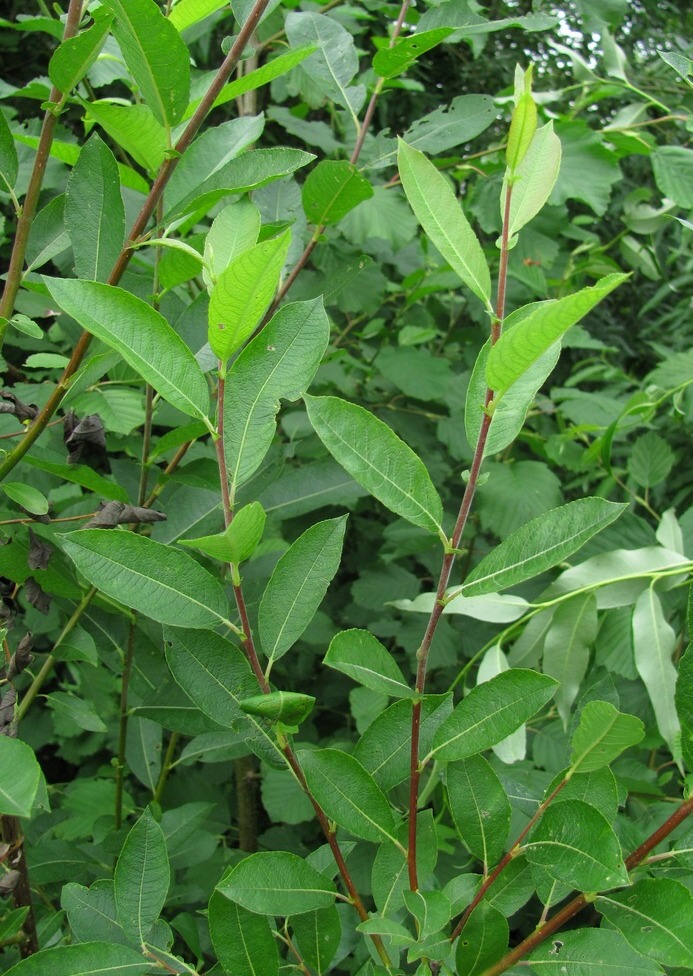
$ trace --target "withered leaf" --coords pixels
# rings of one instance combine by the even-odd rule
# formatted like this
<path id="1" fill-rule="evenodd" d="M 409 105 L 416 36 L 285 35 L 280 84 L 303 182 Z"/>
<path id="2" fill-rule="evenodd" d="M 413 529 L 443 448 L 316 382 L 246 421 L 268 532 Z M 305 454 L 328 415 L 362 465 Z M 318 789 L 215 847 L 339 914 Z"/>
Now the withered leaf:
<path id="1" fill-rule="evenodd" d="M 9 686 L 0 700 L 0 735 L 5 735 L 13 738 L 13 731 L 11 727 L 14 721 L 15 706 L 16 700 L 16 692 L 14 688 Z"/>
<path id="2" fill-rule="evenodd" d="M 0 877 L 0 897 L 6 897 L 12 892 L 19 882 L 21 876 L 19 872 L 15 870 L 11 870 L 1 876 Z"/>
<path id="3" fill-rule="evenodd" d="M 14 677 L 20 673 L 31 664 L 34 656 L 31 652 L 33 647 L 33 635 L 30 630 L 20 641 L 15 652 L 12 656 L 8 666 L 7 679 L 11 681 Z"/>
<path id="4" fill-rule="evenodd" d="M 14 393 L 8 390 L 0 390 L 0 413 L 6 413 L 15 415 L 19 421 L 23 423 L 28 420 L 33 420 L 38 412 L 38 407 L 34 404 L 27 404 L 17 398 Z"/>
<path id="5" fill-rule="evenodd" d="M 64 430 L 63 437 L 65 445 L 68 449 L 68 464 L 82 463 L 91 467 L 95 470 L 110 473 L 110 465 L 107 454 L 104 426 L 102 421 L 98 414 L 89 415 L 80 421 L 71 409 L 66 415 L 63 422 Z"/>
<path id="6" fill-rule="evenodd" d="M 120 524 L 143 523 L 151 523 L 166 520 L 167 516 L 162 513 L 146 508 L 131 505 L 117 501 L 112 501 L 107 503 L 102 503 L 94 517 L 85 524 L 84 528 L 112 528 Z"/>
<path id="7" fill-rule="evenodd" d="M 33 570 L 40 569 L 45 569 L 54 551 L 54 547 L 39 537 L 29 527 L 29 543 L 28 562 L 29 568 Z"/>
<path id="8" fill-rule="evenodd" d="M 23 589 L 26 600 L 44 615 L 48 614 L 52 597 L 43 591 L 41 587 L 32 576 L 25 581 Z"/>

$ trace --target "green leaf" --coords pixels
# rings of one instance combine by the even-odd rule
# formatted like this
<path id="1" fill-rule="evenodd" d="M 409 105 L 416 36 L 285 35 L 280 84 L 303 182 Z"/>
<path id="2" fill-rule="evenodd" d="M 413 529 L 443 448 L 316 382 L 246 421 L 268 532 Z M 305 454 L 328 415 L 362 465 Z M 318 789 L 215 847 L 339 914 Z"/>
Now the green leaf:
<path id="1" fill-rule="evenodd" d="M 644 726 L 639 718 L 619 712 L 611 703 L 603 701 L 591 701 L 586 704 L 580 713 L 579 724 L 573 735 L 572 744 L 570 774 L 591 772 L 609 764 L 626 749 L 640 742 L 644 736 Z"/>
<path id="2" fill-rule="evenodd" d="M 226 0 L 179 0 L 170 12 L 168 16 L 169 21 L 181 32 L 197 23 L 226 5 Z"/>
<path id="3" fill-rule="evenodd" d="M 329 818 L 355 836 L 371 841 L 380 842 L 385 839 L 396 843 L 394 817 L 388 800 L 369 772 L 352 756 L 339 750 L 323 748 L 319 750 L 301 750 L 299 757 L 310 791 Z"/>
<path id="4" fill-rule="evenodd" d="M 364 85 L 349 86 L 360 67 L 353 36 L 341 23 L 320 13 L 291 11 L 286 17 L 285 26 L 288 39 L 293 48 L 314 44 L 319 48 L 301 67 L 318 87 L 321 97 L 330 99 L 349 111 L 354 121 L 365 100 L 366 90 Z"/>
<path id="5" fill-rule="evenodd" d="M 118 921 L 127 935 L 134 941 L 140 944 L 146 941 L 148 934 L 161 913 L 170 883 L 170 872 L 166 842 L 161 828 L 147 808 L 129 832 L 119 855 L 114 874 L 114 888 Z"/>
<path id="6" fill-rule="evenodd" d="M 167 144 L 166 130 L 155 118 L 150 109 L 145 104 L 114 104 L 104 99 L 83 103 L 87 117 L 97 122 L 111 138 L 131 156 L 136 163 L 153 175 L 164 161 Z"/>
<path id="7" fill-rule="evenodd" d="M 108 732 L 108 727 L 97 713 L 93 704 L 72 694 L 60 691 L 55 691 L 47 696 L 47 705 L 68 724 L 84 730 L 104 733 Z"/>
<path id="8" fill-rule="evenodd" d="M 296 854 L 281 852 L 260 852 L 245 858 L 223 877 L 216 889 L 226 897 L 252 912 L 260 914 L 285 916 L 302 913 L 326 907 L 333 904 L 336 892 L 334 883 Z"/>
<path id="9" fill-rule="evenodd" d="M 693 771 L 693 644 L 689 644 L 688 648 L 679 663 L 679 669 L 675 693 L 675 702 L 677 714 L 681 725 L 681 749 L 684 762 L 689 771 Z M 689 594 L 689 600 L 693 599 Z"/>
<path id="10" fill-rule="evenodd" d="M 6 976 L 47 976 L 90 976 L 126 976 L 141 976 L 151 970 L 151 960 L 145 959 L 140 952 L 128 946 L 99 941 L 74 945 L 53 947 L 41 951 L 16 964 L 6 971 Z"/>
<path id="11" fill-rule="evenodd" d="M 561 167 L 557 181 L 549 201 L 550 205 L 559 206 L 571 198 L 585 202 L 597 215 L 603 215 L 607 209 L 613 185 L 622 180 L 617 155 L 604 144 L 610 135 L 589 126 L 584 120 L 558 122 L 556 127 L 562 146 Z"/>
<path id="12" fill-rule="evenodd" d="M 372 62 L 372 70 L 379 76 L 389 80 L 404 72 L 422 55 L 438 45 L 454 31 L 451 27 L 416 33 L 412 36 L 398 39 L 394 46 L 379 50 L 375 55 Z"/>
<path id="13" fill-rule="evenodd" d="M 494 865 L 504 852 L 509 830 L 511 813 L 510 803 L 499 778 L 488 762 L 479 754 L 448 765 L 446 773 L 447 794 L 452 818 L 464 844 L 472 854 L 484 864 L 487 869 Z"/>
<path id="14" fill-rule="evenodd" d="M 226 269 L 232 260 L 255 245 L 260 231 L 261 219 L 259 210 L 248 200 L 244 198 L 223 208 L 215 218 L 205 238 L 204 257 L 205 265 L 201 271 L 208 289 L 212 287 L 221 273 Z"/>
<path id="15" fill-rule="evenodd" d="M 652 164 L 655 182 L 662 195 L 674 201 L 677 205 L 686 209 L 693 207 L 693 150 L 681 146 L 663 145 L 657 147 L 650 157 Z"/>
<path id="16" fill-rule="evenodd" d="M 234 499 L 239 488 L 257 469 L 265 456 L 274 436 L 280 399 L 295 400 L 305 392 L 317 370 L 329 340 L 329 322 L 320 298 L 315 300 L 284 305 L 255 339 L 251 341 L 234 362 L 227 377 L 224 404 L 225 448 L 231 498 Z"/>
<path id="17" fill-rule="evenodd" d="M 24 463 L 53 475 L 62 480 L 78 484 L 103 497 L 112 500 L 128 503 L 128 495 L 124 488 L 103 476 L 86 465 L 76 464 L 71 465 L 59 463 L 42 458 L 28 456 L 24 458 Z"/>
<path id="18" fill-rule="evenodd" d="M 431 754 L 442 760 L 464 759 L 491 747 L 505 738 L 521 726 L 545 704 L 555 693 L 558 683 L 550 677 L 525 669 L 510 669 L 475 687 L 442 724 L 435 735 Z"/>
<path id="19" fill-rule="evenodd" d="M 125 211 L 120 189 L 120 182 L 116 160 L 111 151 L 95 132 L 84 145 L 68 179 L 64 215 L 65 223 L 73 250 L 77 278 L 105 282 L 112 271 L 124 242 L 125 232 Z"/>
<path id="20" fill-rule="evenodd" d="M 671 878 L 642 879 L 627 890 L 599 897 L 595 903 L 597 908 L 622 934 L 634 949 L 666 966 L 693 968 L 693 896 L 685 885 Z"/>
<path id="21" fill-rule="evenodd" d="M 304 183 L 302 190 L 302 200 L 305 213 L 309 221 L 317 226 L 327 225 L 336 223 L 362 201 L 373 197 L 373 187 L 359 172 L 356 166 L 346 161 L 322 160 L 309 174 Z"/>
<path id="22" fill-rule="evenodd" d="M 236 513 L 231 523 L 223 533 L 191 539 L 180 539 L 179 544 L 196 548 L 221 561 L 238 564 L 251 557 L 263 534 L 265 522 L 265 513 L 258 502 L 251 502 Z"/>
<path id="23" fill-rule="evenodd" d="M 87 580 L 112 598 L 162 623 L 193 628 L 205 628 L 226 621 L 230 609 L 224 591 L 216 579 L 189 555 L 130 532 L 98 529 L 85 529 L 62 535 L 61 539 L 64 549 Z"/>
<path id="24" fill-rule="evenodd" d="M 490 275 L 483 251 L 457 200 L 449 182 L 422 153 L 400 140 L 398 155 L 400 175 L 405 192 L 412 208 L 428 237 L 444 258 L 467 286 L 484 304 L 492 313 L 490 298 Z"/>
<path id="25" fill-rule="evenodd" d="M 241 701 L 240 706 L 242 711 L 247 714 L 259 716 L 273 722 L 280 722 L 286 725 L 297 726 L 305 720 L 312 710 L 316 701 L 315 697 L 297 692 L 276 691 L 265 694 L 256 695 Z"/>
<path id="26" fill-rule="evenodd" d="M 43 777 L 33 749 L 21 740 L 2 734 L 0 738 L 0 814 L 17 817 L 29 817 Z"/>
<path id="27" fill-rule="evenodd" d="M 332 905 L 312 912 L 296 915 L 291 918 L 291 927 L 301 955 L 308 967 L 320 976 L 327 972 L 340 944 L 342 933 L 341 921 L 336 906 Z"/>
<path id="28" fill-rule="evenodd" d="M 398 827 L 397 836 L 401 846 L 396 846 L 388 841 L 381 844 L 376 853 L 371 875 L 371 883 L 374 901 L 382 916 L 390 916 L 404 905 L 404 894 L 409 888 L 408 867 L 405 846 L 408 841 L 408 823 L 404 822 Z M 417 813 L 417 870 L 419 878 L 433 878 L 438 855 L 438 843 L 432 808 Z M 392 923 L 390 918 L 373 919 L 373 925 Z"/>
<path id="29" fill-rule="evenodd" d="M 18 173 L 18 158 L 12 133 L 4 114 L 0 112 L 0 188 L 5 192 L 13 189 Z"/>
<path id="30" fill-rule="evenodd" d="M 675 707 L 675 689 L 677 674 L 672 658 L 676 647 L 676 633 L 665 618 L 660 599 L 652 582 L 640 595 L 635 604 L 632 621 L 635 663 L 638 673 L 644 684 L 653 707 L 659 731 L 672 752 L 675 759 L 680 760 L 681 755 L 679 737 L 680 727 Z"/>
<path id="31" fill-rule="evenodd" d="M 499 400 L 512 384 L 572 326 L 578 322 L 596 305 L 629 276 L 622 274 L 610 274 L 595 285 L 560 299 L 534 303 L 517 310 L 504 320 L 504 330 L 502 336 L 490 351 L 486 371 L 487 384 L 496 394 L 495 399 Z"/>
<path id="32" fill-rule="evenodd" d="M 509 221 L 509 238 L 511 239 L 543 208 L 551 194 L 558 177 L 561 163 L 561 144 L 551 121 L 536 131 L 524 158 L 513 174 Z M 501 194 L 501 216 L 504 216 L 508 182 L 506 174 Z"/>
<path id="33" fill-rule="evenodd" d="M 442 612 L 447 615 L 462 615 L 493 623 L 507 623 L 519 619 L 529 610 L 529 603 L 522 597 L 492 593 L 477 597 L 465 597 L 457 591 L 452 591 L 446 594 L 447 601 Z M 405 611 L 430 614 L 437 603 L 437 592 L 421 593 L 412 600 L 404 599 L 392 601 L 393 606 Z"/>
<path id="34" fill-rule="evenodd" d="M 331 641 L 323 663 L 347 675 L 367 688 L 398 698 L 412 698 L 416 692 L 407 684 L 400 669 L 384 646 L 369 631 L 353 629 L 338 633 Z"/>
<path id="35" fill-rule="evenodd" d="M 389 427 L 363 408 L 335 397 L 314 398 L 306 396 L 305 400 L 309 418 L 316 432 L 330 452 L 355 480 L 392 511 L 418 526 L 436 534 L 441 532 L 442 502 L 422 461 Z"/>
<path id="36" fill-rule="evenodd" d="M 457 972 L 458 976 L 480 976 L 490 965 L 498 960 L 507 950 L 509 934 L 508 923 L 504 914 L 486 901 L 482 901 L 471 914 L 457 942 L 456 954 Z"/>
<path id="37" fill-rule="evenodd" d="M 536 105 L 530 91 L 525 91 L 518 99 L 512 115 L 506 147 L 506 164 L 510 173 L 514 176 L 515 171 L 525 157 L 536 131 L 537 117 Z"/>
<path id="38" fill-rule="evenodd" d="M 541 866 L 555 880 L 585 892 L 591 892 L 628 884 L 628 874 L 624 864 L 619 841 L 605 817 L 593 806 L 580 800 L 556 800 L 546 808 L 538 824 L 531 832 L 525 851 L 530 864 Z"/>
<path id="39" fill-rule="evenodd" d="M 45 515 L 48 511 L 49 505 L 48 501 L 42 493 L 38 489 L 20 482 L 5 482 L 0 485 L 0 489 L 7 497 L 11 499 L 31 514 L 40 516 Z"/>
<path id="40" fill-rule="evenodd" d="M 541 515 L 517 529 L 477 564 L 457 592 L 466 597 L 499 591 L 539 575 L 577 551 L 591 538 L 618 518 L 628 508 L 627 504 L 614 503 L 597 497 L 579 499 Z"/>
<path id="41" fill-rule="evenodd" d="M 661 976 L 662 970 L 657 964 L 645 958 L 633 949 L 620 933 L 604 928 L 589 928 L 561 932 L 557 938 L 549 938 L 530 956 L 529 963 L 531 970 L 540 976 L 565 976 L 566 972 L 573 976 L 625 976 L 629 974 L 636 976 Z"/>
<path id="42" fill-rule="evenodd" d="M 446 893 L 437 890 L 423 892 L 404 891 L 404 899 L 408 910 L 417 921 L 419 929 L 419 942 L 424 943 L 433 936 L 440 933 L 450 920 L 452 913 L 452 906 Z"/>
<path id="43" fill-rule="evenodd" d="M 249 191 L 291 174 L 312 161 L 316 156 L 301 150 L 287 148 L 250 150 L 222 165 L 196 186 L 176 201 L 164 215 L 163 221 L 166 225 L 194 210 L 209 211 L 214 204 L 225 196 Z"/>
<path id="44" fill-rule="evenodd" d="M 258 629 L 263 650 L 271 662 L 283 656 L 299 638 L 315 614 L 339 565 L 346 525 L 346 515 L 317 523 L 306 530 L 281 557 L 277 563 L 263 595 L 258 612 Z"/>
<path id="45" fill-rule="evenodd" d="M 637 439 L 633 445 L 629 455 L 627 465 L 629 473 L 638 485 L 647 489 L 659 484 L 667 478 L 675 462 L 675 455 L 665 440 L 653 431 L 649 431 Z"/>
<path id="46" fill-rule="evenodd" d="M 112 18 L 102 7 L 93 11 L 94 23 L 91 27 L 73 37 L 64 40 L 53 53 L 48 66 L 48 73 L 51 81 L 58 91 L 67 94 L 79 83 L 96 60 L 110 29 Z"/>
<path id="47" fill-rule="evenodd" d="M 234 259 L 220 275 L 212 292 L 209 307 L 209 343 L 216 356 L 225 363 L 245 342 L 260 323 L 277 289 L 282 268 L 286 259 L 290 241 L 290 230 L 275 238 L 255 245 Z"/>
<path id="48" fill-rule="evenodd" d="M 572 705 L 575 700 L 588 667 L 591 649 L 597 636 L 599 625 L 596 597 L 590 593 L 573 597 L 557 607 L 545 637 L 543 659 L 543 671 L 561 682 L 555 696 L 556 707 L 566 730 Z"/>
<path id="49" fill-rule="evenodd" d="M 113 30 L 128 67 L 139 88 L 144 100 L 162 126 L 169 127 L 180 121 L 187 106 L 190 87 L 190 62 L 188 50 L 175 27 L 166 18 L 153 0 L 103 0 L 116 17 Z"/>
<path id="50" fill-rule="evenodd" d="M 218 959 L 225 972 L 240 976 L 278 976 L 279 964 L 277 942 L 266 918 L 251 912 L 223 896 L 219 891 L 215 891 L 210 899 L 208 916 L 212 943 Z"/>
<path id="51" fill-rule="evenodd" d="M 135 371 L 170 403 L 185 414 L 206 420 L 209 400 L 209 391 L 203 374 L 191 351 L 165 320 L 162 315 L 141 299 L 120 288 L 91 281 L 45 278 L 44 280 L 57 304 L 80 323 L 84 328 L 116 350 Z"/>

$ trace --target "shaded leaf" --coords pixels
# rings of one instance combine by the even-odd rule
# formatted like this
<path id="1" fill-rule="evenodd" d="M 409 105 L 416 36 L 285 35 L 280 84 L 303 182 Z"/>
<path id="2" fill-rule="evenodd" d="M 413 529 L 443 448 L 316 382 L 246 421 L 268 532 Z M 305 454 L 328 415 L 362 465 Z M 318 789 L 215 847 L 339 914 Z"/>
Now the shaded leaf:
<path id="1" fill-rule="evenodd" d="M 627 890 L 598 897 L 596 907 L 622 934 L 634 949 L 664 965 L 693 968 L 693 896 L 686 886 L 673 878 L 641 879 Z"/>
<path id="2" fill-rule="evenodd" d="M 346 161 L 322 160 L 310 173 L 304 183 L 302 190 L 302 201 L 306 216 L 310 222 L 318 226 L 336 223 L 362 201 L 373 196 L 373 189 L 370 184 L 359 172 L 356 166 Z"/>
<path id="3" fill-rule="evenodd" d="M 504 914 L 486 901 L 482 901 L 471 914 L 457 942 L 456 959 L 458 976 L 480 976 L 491 964 L 499 959 L 507 949 L 509 936 L 508 923 Z"/>
<path id="4" fill-rule="evenodd" d="M 11 967 L 7 972 L 7 976 L 43 976 L 49 973 L 53 976 L 93 976 L 98 972 L 99 976 L 141 976 L 151 969 L 151 961 L 144 958 L 140 952 L 128 946 L 99 941 L 67 946 L 61 946 L 44 949 Z"/>
<path id="5" fill-rule="evenodd" d="M 395 697 L 410 698 L 415 694 L 412 688 L 407 684 L 401 671 L 386 648 L 372 634 L 364 630 L 352 629 L 337 634 L 332 640 L 324 659 L 324 664 L 344 673 L 367 688 Z"/>
<path id="6" fill-rule="evenodd" d="M 448 765 L 446 773 L 447 793 L 452 817 L 464 844 L 475 857 L 482 861 L 487 868 L 496 863 L 504 851 L 510 824 L 511 809 L 507 795 L 498 777 L 488 762 L 480 754 Z"/>
<path id="7" fill-rule="evenodd" d="M 215 891 L 209 902 L 209 922 L 211 939 L 219 962 L 226 972 L 239 976 L 276 976 L 279 971 L 279 959 L 276 940 L 267 919 L 244 908 Z"/>
<path id="8" fill-rule="evenodd" d="M 676 633 L 665 618 L 661 602 L 652 583 L 639 596 L 634 606 L 632 622 L 635 665 L 644 684 L 653 707 L 659 731 L 671 750 L 674 757 L 680 761 L 681 753 L 679 739 L 680 727 L 675 706 L 675 690 L 677 675 L 672 659 L 676 646 Z"/>
<path id="9" fill-rule="evenodd" d="M 635 976 L 661 976 L 662 970 L 656 963 L 647 959 L 633 949 L 620 933 L 603 928 L 598 929 L 588 928 L 562 932 L 555 938 L 547 940 L 530 955 L 529 964 L 533 972 L 542 976 L 564 976 L 567 971 L 573 976 L 622 976 L 629 973 Z"/>
<path id="10" fill-rule="evenodd" d="M 226 897 L 252 912 L 260 914 L 285 916 L 326 907 L 333 904 L 336 890 L 333 882 L 297 855 L 282 851 L 278 852 L 260 852 L 245 858 L 223 877 L 217 886 L 217 890 Z"/>
<path id="11" fill-rule="evenodd" d="M 67 94 L 79 83 L 96 60 L 110 29 L 112 18 L 102 7 L 93 11 L 94 24 L 86 30 L 82 31 L 75 36 L 62 41 L 51 57 L 48 67 L 48 73 L 51 81 L 58 91 Z"/>
<path id="12" fill-rule="evenodd" d="M 585 773 L 599 769 L 608 764 L 625 750 L 641 741 L 644 736 L 644 726 L 639 718 L 619 712 L 611 703 L 603 701 L 592 701 L 587 703 L 581 711 L 579 724 L 573 735 L 570 773 Z"/>
<path id="13" fill-rule="evenodd" d="M 42 780 L 42 773 L 33 749 L 23 741 L 0 734 L 0 814 L 15 817 L 29 817 Z"/>
<path id="14" fill-rule="evenodd" d="M 114 889 L 118 920 L 126 934 L 139 944 L 144 942 L 163 908 L 170 882 L 170 871 L 165 839 L 160 826 L 147 808 L 129 832 L 119 855 L 114 874 Z"/>

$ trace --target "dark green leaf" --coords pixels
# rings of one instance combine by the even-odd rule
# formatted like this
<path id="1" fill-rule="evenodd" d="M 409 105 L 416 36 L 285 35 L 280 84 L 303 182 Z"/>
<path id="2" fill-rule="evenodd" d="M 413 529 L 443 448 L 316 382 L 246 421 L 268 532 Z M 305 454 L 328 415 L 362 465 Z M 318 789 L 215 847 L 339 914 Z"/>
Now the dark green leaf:
<path id="1" fill-rule="evenodd" d="M 680 760 L 680 728 L 675 705 L 675 691 L 677 672 L 672 660 L 676 645 L 676 633 L 666 619 L 660 598 L 652 582 L 638 597 L 634 607 L 632 621 L 635 662 L 638 673 L 646 688 L 655 713 L 659 731 L 676 758 Z"/>
<path id="2" fill-rule="evenodd" d="M 16 817 L 29 817 L 42 780 L 42 772 L 32 748 L 22 741 L 3 734 L 0 737 L 0 814 Z"/>
<path id="3" fill-rule="evenodd" d="M 480 976 L 491 964 L 499 959 L 507 949 L 509 933 L 507 920 L 501 912 L 486 901 L 482 901 L 471 914 L 458 940 L 456 951 L 457 976 Z"/>
<path id="4" fill-rule="evenodd" d="M 93 13 L 94 23 L 90 28 L 62 42 L 52 55 L 48 68 L 49 77 L 58 91 L 67 94 L 79 83 L 97 58 L 111 26 L 112 16 L 102 8 L 97 8 Z"/>
<path id="5" fill-rule="evenodd" d="M 382 49 L 377 52 L 373 59 L 372 66 L 374 73 L 386 79 L 391 79 L 404 72 L 422 55 L 438 45 L 454 32 L 452 28 L 440 28 L 432 31 L 418 32 L 410 37 L 400 38 L 393 47 Z"/>
<path id="6" fill-rule="evenodd" d="M 209 902 L 209 922 L 211 939 L 219 962 L 226 972 L 239 976 L 277 976 L 279 969 L 279 959 L 276 940 L 267 919 L 251 912 L 223 896 L 219 891 L 215 891 Z"/>
<path id="7" fill-rule="evenodd" d="M 637 439 L 633 445 L 628 458 L 627 468 L 630 474 L 638 485 L 647 489 L 660 483 L 667 478 L 675 462 L 675 457 L 674 453 L 663 438 L 653 431 L 649 431 Z"/>
<path id="8" fill-rule="evenodd" d="M 284 916 L 303 913 L 333 905 L 336 891 L 334 883 L 297 855 L 284 851 L 257 853 L 245 858 L 221 879 L 216 888 L 221 894 L 252 912 L 260 914 Z"/>
<path id="9" fill-rule="evenodd" d="M 596 907 L 622 934 L 634 949 L 664 965 L 693 968 L 693 896 L 685 885 L 671 878 L 642 879 L 626 890 L 599 897 L 596 902 Z"/>
<path id="10" fill-rule="evenodd" d="M 589 928 L 562 932 L 554 938 L 547 939 L 530 957 L 529 964 L 533 972 L 542 976 L 564 976 L 568 973 L 572 976 L 622 976 L 627 973 L 636 976 L 661 976 L 662 970 L 657 964 L 641 955 L 632 948 L 620 933 L 606 929 Z"/>
<path id="11" fill-rule="evenodd" d="M 151 960 L 145 959 L 139 951 L 124 945 L 118 945 L 100 941 L 67 946 L 52 947 L 41 951 L 18 963 L 7 970 L 7 976 L 52 976 L 94 976 L 97 972 L 99 976 L 141 976 L 151 970 Z"/>
<path id="12" fill-rule="evenodd" d="M 336 223 L 362 201 L 373 197 L 373 190 L 369 182 L 362 176 L 354 165 L 346 161 L 322 160 L 310 173 L 304 183 L 302 190 L 303 204 L 307 219 L 316 226 L 327 225 Z"/>
<path id="13" fill-rule="evenodd" d="M 272 722 L 280 722 L 287 725 L 296 726 L 305 720 L 314 707 L 316 699 L 312 696 L 296 692 L 277 691 L 251 697 L 243 700 L 240 704 L 241 709 L 244 713 L 265 718 Z"/>
<path id="14" fill-rule="evenodd" d="M 165 839 L 161 828 L 147 808 L 127 835 L 119 856 L 114 875 L 114 886 L 118 921 L 126 934 L 135 942 L 141 944 L 145 942 L 164 905 L 170 882 L 170 872 Z"/>
<path id="15" fill-rule="evenodd" d="M 555 697 L 556 707 L 567 730 L 571 708 L 587 670 L 591 650 L 599 628 L 596 597 L 591 593 L 574 596 L 557 607 L 545 636 L 543 659 L 543 671 L 560 682 Z"/>
<path id="16" fill-rule="evenodd" d="M 335 905 L 291 917 L 291 926 L 300 954 L 310 969 L 320 976 L 326 973 L 340 943 L 342 932 L 340 917 Z"/>
<path id="17" fill-rule="evenodd" d="M 471 853 L 489 868 L 496 863 L 504 851 L 510 825 L 511 809 L 507 795 L 498 777 L 488 762 L 481 756 L 477 755 L 449 764 L 446 773 L 447 793 L 452 817 L 464 843 Z"/>
<path id="18" fill-rule="evenodd" d="M 18 170 L 18 158 L 12 133 L 4 114 L 0 112 L 0 187 L 3 193 L 13 189 L 17 178 Z"/>
<path id="19" fill-rule="evenodd" d="M 409 698 L 414 697 L 414 691 L 406 682 L 401 671 L 386 648 L 370 632 L 354 629 L 342 632 L 333 638 L 324 659 L 324 664 L 344 673 L 366 687 L 394 697 Z"/>
<path id="20" fill-rule="evenodd" d="M 570 774 L 590 772 L 607 765 L 627 748 L 640 742 L 644 735 L 644 727 L 642 721 L 634 716 L 621 713 L 609 702 L 601 701 L 591 701 L 586 704 L 580 714 L 580 722 L 573 736 Z"/>

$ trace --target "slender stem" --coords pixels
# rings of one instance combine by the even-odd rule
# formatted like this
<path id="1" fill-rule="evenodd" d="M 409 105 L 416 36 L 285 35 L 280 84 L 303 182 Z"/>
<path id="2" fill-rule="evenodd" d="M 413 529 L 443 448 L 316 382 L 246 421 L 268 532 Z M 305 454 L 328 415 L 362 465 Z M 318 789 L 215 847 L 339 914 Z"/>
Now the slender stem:
<path id="1" fill-rule="evenodd" d="M 170 772 L 174 765 L 173 760 L 179 737 L 179 732 L 173 731 L 170 735 L 160 774 L 152 797 L 153 802 L 160 803 L 162 794 Z"/>
<path id="2" fill-rule="evenodd" d="M 255 756 L 247 755 L 234 760 L 234 768 L 239 838 L 238 843 L 239 849 L 245 852 L 252 853 L 257 850 L 258 826 L 257 821 L 257 783 L 258 775 L 256 769 Z"/>
<path id="3" fill-rule="evenodd" d="M 592 897 L 579 894 L 517 946 L 496 963 L 484 971 L 480 976 L 499 976 L 520 960 L 524 958 L 548 938 L 561 929 L 563 925 L 577 914 L 591 902 Z M 638 847 L 625 861 L 626 868 L 631 871 L 645 860 L 648 854 L 671 834 L 693 811 L 693 795 L 681 804 L 673 814 Z"/>
<path id="4" fill-rule="evenodd" d="M 486 389 L 485 405 L 471 467 L 448 551 L 444 555 L 434 603 L 422 641 L 417 653 L 416 697 L 413 702 L 412 710 L 408 838 L 408 874 L 411 891 L 418 891 L 416 820 L 421 767 L 419 759 L 419 747 L 422 700 L 424 693 L 429 652 L 444 606 L 444 600 L 462 535 L 466 526 L 476 490 L 483 461 L 487 438 L 492 418 L 488 410 L 493 397 L 493 390 Z M 509 252 L 509 228 L 510 202 L 512 186 L 508 183 L 503 225 L 495 317 L 491 324 L 491 343 L 495 344 L 500 337 L 502 320 L 504 316 Z"/>
<path id="5" fill-rule="evenodd" d="M 0 350 L 2 347 L 10 318 L 14 309 L 15 300 L 21 284 L 22 274 L 32 223 L 36 212 L 51 147 L 59 116 L 48 109 L 44 116 L 33 167 L 22 209 L 18 221 L 3 293 L 0 302 Z M 82 11 L 82 0 L 70 0 L 63 33 L 63 41 L 72 37 L 77 33 Z M 50 102 L 58 103 L 64 94 L 53 86 L 49 98 Z"/>
<path id="6" fill-rule="evenodd" d="M 128 696 L 129 682 L 134 656 L 136 628 L 136 619 L 130 621 L 128 632 L 128 636 L 121 680 L 120 708 L 119 725 L 118 748 L 115 783 L 115 829 L 119 830 L 122 824 L 123 791 L 124 783 L 125 759 L 128 718 Z"/>
<path id="7" fill-rule="evenodd" d="M 108 280 L 109 285 L 118 284 L 134 252 L 133 247 L 143 233 L 181 156 L 186 150 L 197 133 L 216 98 L 236 66 L 248 41 L 270 0 L 256 0 L 246 22 L 241 29 L 230 51 L 218 71 L 213 81 L 175 146 L 175 156 L 165 160 L 136 219 Z M 85 331 L 76 344 L 69 362 L 54 391 L 21 440 L 0 465 L 0 481 L 4 478 L 19 462 L 43 431 L 60 404 L 69 386 L 69 381 L 79 367 L 91 341 L 91 334 Z"/>

